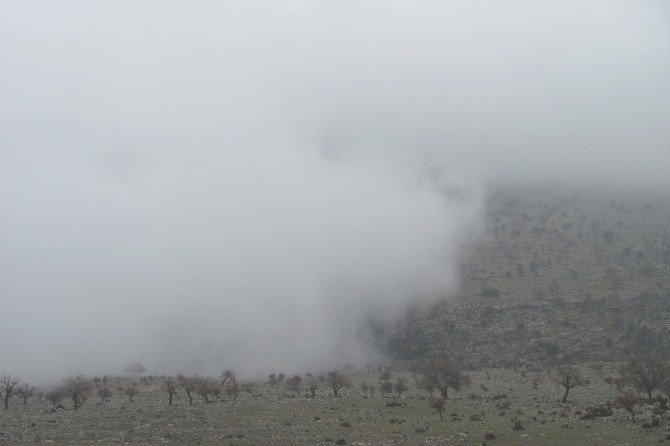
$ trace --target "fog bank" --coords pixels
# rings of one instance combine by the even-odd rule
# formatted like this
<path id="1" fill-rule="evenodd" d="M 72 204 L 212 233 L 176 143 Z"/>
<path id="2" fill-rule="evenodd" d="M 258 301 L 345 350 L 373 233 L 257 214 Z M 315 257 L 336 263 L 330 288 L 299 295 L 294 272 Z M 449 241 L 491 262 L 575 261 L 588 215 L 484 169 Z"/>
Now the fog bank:
<path id="1" fill-rule="evenodd" d="M 477 236 L 485 185 L 492 181 L 527 180 L 619 182 L 669 190 L 670 130 L 670 5 L 666 2 L 564 2 L 560 4 L 515 2 L 61 2 L 5 1 L 0 26 L 0 298 L 6 316 L 0 328 L 2 370 L 39 381 L 71 373 L 114 373 L 136 359 L 156 373 L 216 373 L 229 366 L 250 374 L 279 370 L 303 372 L 376 356 L 359 326 L 370 314 L 393 319 L 407 302 L 450 295 L 463 242 Z"/>

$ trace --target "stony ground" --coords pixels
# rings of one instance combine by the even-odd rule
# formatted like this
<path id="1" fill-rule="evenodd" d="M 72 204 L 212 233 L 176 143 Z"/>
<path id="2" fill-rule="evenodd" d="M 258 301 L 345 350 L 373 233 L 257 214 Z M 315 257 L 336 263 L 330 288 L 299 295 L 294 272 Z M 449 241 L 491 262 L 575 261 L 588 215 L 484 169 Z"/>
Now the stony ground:
<path id="1" fill-rule="evenodd" d="M 364 445 L 393 444 L 436 445 L 450 444 L 469 445 L 536 445 L 555 444 L 624 445 L 657 444 L 668 440 L 668 413 L 655 414 L 651 406 L 642 407 L 634 424 L 627 413 L 615 408 L 611 416 L 587 420 L 579 420 L 588 407 L 611 400 L 616 393 L 586 365 L 581 368 L 592 381 L 588 386 L 572 389 L 567 405 L 558 402 L 561 392 L 544 371 L 517 373 L 510 370 L 496 369 L 471 372 L 472 384 L 450 396 L 444 422 L 429 406 L 426 393 L 414 388 L 410 374 L 394 370 L 393 379 L 406 375 L 410 383 L 411 390 L 400 396 L 382 397 L 378 391 L 373 398 L 364 398 L 353 385 L 338 399 L 322 384 L 314 398 L 293 394 L 285 389 L 258 383 L 255 397 L 242 392 L 235 402 L 229 397 L 207 404 L 198 399 L 192 407 L 183 393 L 172 407 L 168 407 L 166 394 L 160 390 L 156 382 L 142 385 L 140 395 L 131 403 L 119 392 L 108 402 L 101 404 L 95 396 L 76 412 L 64 401 L 65 408 L 54 408 L 50 402 L 36 398 L 23 407 L 19 399 L 13 399 L 9 409 L 0 415 L 0 441 L 4 444 L 41 442 L 63 444 L 193 444 L 260 445 L 294 444 L 315 445 L 353 444 Z M 361 382 L 378 383 L 378 374 L 353 374 L 354 385 Z M 646 428 L 641 425 L 659 419 L 659 426 Z M 517 419 L 524 430 L 512 429 Z M 495 435 L 495 439 L 484 440 L 487 433 Z M 114 387 L 122 384 L 122 380 L 115 380 Z M 533 379 L 538 387 L 533 389 Z"/>

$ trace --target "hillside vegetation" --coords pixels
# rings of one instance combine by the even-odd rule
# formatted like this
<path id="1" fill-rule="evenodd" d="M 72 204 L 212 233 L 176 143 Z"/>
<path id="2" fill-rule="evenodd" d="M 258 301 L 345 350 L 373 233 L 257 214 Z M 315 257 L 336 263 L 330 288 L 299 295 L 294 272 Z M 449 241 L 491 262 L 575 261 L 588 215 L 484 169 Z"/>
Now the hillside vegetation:
<path id="1" fill-rule="evenodd" d="M 489 367 L 513 367 L 551 362 L 577 362 L 624 359 L 632 355 L 666 355 L 670 348 L 670 197 L 640 191 L 559 187 L 508 187 L 493 190 L 486 202 L 486 226 L 484 234 L 460 265 L 460 284 L 458 294 L 429 305 L 410 307 L 402 320 L 378 337 L 393 357 L 407 359 L 446 355 L 470 368 Z"/>

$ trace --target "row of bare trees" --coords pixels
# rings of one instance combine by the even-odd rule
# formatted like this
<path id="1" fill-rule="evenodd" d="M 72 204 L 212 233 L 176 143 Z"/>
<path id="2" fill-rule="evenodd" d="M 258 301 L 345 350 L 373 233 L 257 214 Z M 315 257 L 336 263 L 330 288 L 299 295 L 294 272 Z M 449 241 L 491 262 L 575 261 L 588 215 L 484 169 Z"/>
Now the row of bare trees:
<path id="1" fill-rule="evenodd" d="M 20 378 L 7 374 L 0 375 L 0 397 L 1 395 L 4 403 L 4 409 L 8 411 L 10 399 L 14 396 L 18 396 L 23 399 L 23 404 L 26 405 L 29 398 L 36 394 L 37 388 L 27 383 L 21 383 Z"/>

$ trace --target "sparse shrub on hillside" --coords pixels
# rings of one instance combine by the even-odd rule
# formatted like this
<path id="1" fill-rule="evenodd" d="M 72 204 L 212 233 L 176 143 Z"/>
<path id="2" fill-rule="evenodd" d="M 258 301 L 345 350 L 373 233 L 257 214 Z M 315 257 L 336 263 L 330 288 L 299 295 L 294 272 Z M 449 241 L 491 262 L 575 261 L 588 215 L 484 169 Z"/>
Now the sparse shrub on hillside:
<path id="1" fill-rule="evenodd" d="M 494 298 L 499 297 L 500 294 L 497 288 L 491 287 L 487 287 L 489 288 L 484 288 L 481 292 L 481 296 L 485 298 Z"/>

